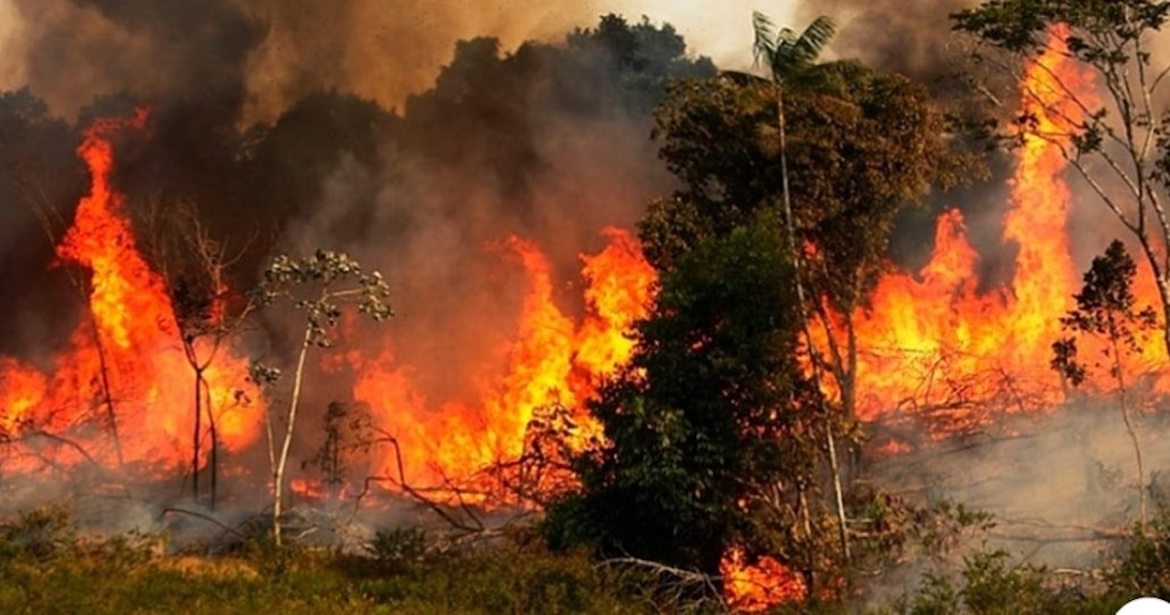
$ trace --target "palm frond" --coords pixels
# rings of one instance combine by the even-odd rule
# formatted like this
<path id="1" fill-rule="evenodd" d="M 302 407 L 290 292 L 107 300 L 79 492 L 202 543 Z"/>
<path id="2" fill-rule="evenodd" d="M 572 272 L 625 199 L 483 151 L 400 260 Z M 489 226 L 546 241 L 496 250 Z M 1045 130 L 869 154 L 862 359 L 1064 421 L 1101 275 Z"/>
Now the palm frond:
<path id="1" fill-rule="evenodd" d="M 756 48 L 757 63 L 762 56 L 766 59 L 775 79 L 782 80 L 814 63 L 836 32 L 836 25 L 829 17 L 821 16 L 816 19 L 804 30 L 798 33 L 790 28 L 784 28 L 773 35 L 772 45 L 767 54 L 763 54 Z"/>
<path id="2" fill-rule="evenodd" d="M 762 62 L 772 63 L 772 59 L 775 54 L 777 46 L 777 37 L 774 24 L 768 16 L 758 11 L 754 11 L 752 21 L 754 34 L 753 51 L 754 58 L 757 65 Z"/>
<path id="3" fill-rule="evenodd" d="M 796 41 L 798 37 L 798 33 L 790 27 L 784 27 L 777 33 L 776 38 L 779 44 L 790 44 Z"/>
<path id="4" fill-rule="evenodd" d="M 821 54 L 836 33 L 836 25 L 833 20 L 825 16 L 820 16 L 807 27 L 794 42 L 793 46 L 804 62 L 811 62 Z"/>

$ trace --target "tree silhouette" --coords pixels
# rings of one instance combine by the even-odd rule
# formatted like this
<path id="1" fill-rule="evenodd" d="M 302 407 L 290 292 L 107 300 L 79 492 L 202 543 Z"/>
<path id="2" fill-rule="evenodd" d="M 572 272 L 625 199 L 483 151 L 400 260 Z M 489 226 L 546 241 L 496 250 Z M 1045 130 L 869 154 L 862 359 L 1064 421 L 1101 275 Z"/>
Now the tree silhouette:
<path id="1" fill-rule="evenodd" d="M 1082 290 L 1074 296 L 1078 306 L 1061 319 L 1064 329 L 1072 334 L 1053 343 L 1052 365 L 1072 386 L 1080 386 L 1086 378 L 1089 366 L 1080 361 L 1077 336 L 1097 336 L 1106 342 L 1104 357 L 1107 363 L 1103 366 L 1114 381 L 1123 420 L 1133 446 L 1137 467 L 1140 510 L 1140 520 L 1143 527 L 1148 523 L 1147 499 L 1143 458 L 1140 440 L 1134 425 L 1123 356 L 1141 352 L 1138 335 L 1158 326 L 1156 313 L 1149 307 L 1138 309 L 1132 287 L 1137 266 L 1121 242 L 1115 239 L 1103 255 L 1095 258 L 1085 275 Z"/>

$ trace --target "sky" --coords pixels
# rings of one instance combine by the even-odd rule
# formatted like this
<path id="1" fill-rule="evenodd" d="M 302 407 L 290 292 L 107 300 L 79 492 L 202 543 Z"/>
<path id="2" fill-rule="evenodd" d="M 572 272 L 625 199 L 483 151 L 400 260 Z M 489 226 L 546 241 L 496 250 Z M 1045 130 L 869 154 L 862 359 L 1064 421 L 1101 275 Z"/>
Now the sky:
<path id="1" fill-rule="evenodd" d="M 633 17 L 645 14 L 656 20 L 666 21 L 676 26 L 698 53 L 709 56 L 721 66 L 742 68 L 744 64 L 750 62 L 751 16 L 755 9 L 770 15 L 779 24 L 791 23 L 796 3 L 792 1 L 760 0 L 708 0 L 704 1 L 686 0 L 594 0 L 597 5 L 596 13 L 618 12 Z"/>

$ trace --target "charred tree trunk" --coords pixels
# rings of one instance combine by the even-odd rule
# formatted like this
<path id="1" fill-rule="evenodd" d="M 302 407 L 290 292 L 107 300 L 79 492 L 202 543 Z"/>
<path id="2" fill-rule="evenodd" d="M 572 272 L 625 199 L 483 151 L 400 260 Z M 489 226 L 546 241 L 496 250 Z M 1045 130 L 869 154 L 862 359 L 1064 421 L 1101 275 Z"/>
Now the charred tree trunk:
<path id="1" fill-rule="evenodd" d="M 210 509 L 214 511 L 217 503 L 218 485 L 218 459 L 219 445 L 217 424 L 211 403 L 210 392 L 205 383 L 204 389 L 206 396 L 205 406 L 207 409 L 210 438 L 210 457 L 209 461 L 210 485 Z"/>
<path id="2" fill-rule="evenodd" d="M 196 367 L 194 383 L 194 424 L 192 440 L 193 448 L 191 466 L 193 490 L 193 499 L 197 504 L 199 497 L 200 449 L 202 430 L 201 420 L 202 414 L 203 384 L 202 371 Z"/>

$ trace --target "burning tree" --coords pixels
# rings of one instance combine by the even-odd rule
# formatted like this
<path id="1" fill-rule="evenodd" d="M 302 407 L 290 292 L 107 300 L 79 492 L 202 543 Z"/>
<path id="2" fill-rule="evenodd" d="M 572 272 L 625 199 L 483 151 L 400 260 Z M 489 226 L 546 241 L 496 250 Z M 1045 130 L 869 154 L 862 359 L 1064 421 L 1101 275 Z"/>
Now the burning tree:
<path id="1" fill-rule="evenodd" d="M 343 305 L 356 306 L 357 311 L 379 322 L 391 317 L 392 311 L 387 301 L 389 288 L 380 272 L 364 273 L 358 263 L 346 254 L 318 250 L 313 256 L 295 260 L 285 255 L 276 256 L 264 273 L 264 278 L 254 295 L 259 306 L 266 306 L 283 300 L 305 316 L 305 326 L 294 369 L 293 382 L 286 413 L 283 417 L 284 429 L 278 451 L 271 412 L 265 411 L 265 423 L 273 485 L 273 537 L 278 546 L 282 541 L 283 483 L 296 422 L 304 378 L 307 354 L 311 348 L 330 348 L 333 343 L 329 330 L 338 325 L 343 313 Z M 280 377 L 280 371 L 254 363 L 252 370 L 253 380 L 270 384 Z"/>
<path id="2" fill-rule="evenodd" d="M 155 200 L 146 210 L 145 223 L 149 228 L 144 246 L 159 273 L 173 309 L 180 344 L 194 380 L 191 472 L 193 500 L 199 501 L 204 436 L 209 439 L 207 466 L 210 476 L 209 494 L 211 509 L 216 508 L 220 443 L 216 409 L 207 376 L 217 360 L 228 347 L 255 307 L 253 301 L 240 301 L 227 284 L 227 271 L 236 259 L 230 256 L 226 244 L 215 239 L 201 219 L 199 211 L 190 201 L 170 205 Z"/>
<path id="3" fill-rule="evenodd" d="M 979 44 L 973 57 L 1017 77 L 1027 110 L 1012 121 L 1016 138 L 1042 140 L 1054 146 L 1135 240 L 1152 271 L 1161 305 L 1164 347 L 1170 355 L 1170 251 L 1170 213 L 1167 209 L 1170 184 L 1170 129 L 1163 91 L 1170 67 L 1152 48 L 1154 40 L 1170 18 L 1170 2 L 1163 0 L 1118 0 L 1107 2 L 1087 2 L 1075 0 L 987 0 L 978 7 L 953 14 L 956 29 L 973 35 Z M 1086 75 L 1094 77 L 1099 87 L 1086 83 L 1081 75 L 1057 71 L 1047 64 L 1027 62 L 1041 56 L 1077 63 Z"/>

